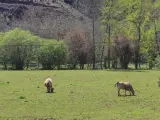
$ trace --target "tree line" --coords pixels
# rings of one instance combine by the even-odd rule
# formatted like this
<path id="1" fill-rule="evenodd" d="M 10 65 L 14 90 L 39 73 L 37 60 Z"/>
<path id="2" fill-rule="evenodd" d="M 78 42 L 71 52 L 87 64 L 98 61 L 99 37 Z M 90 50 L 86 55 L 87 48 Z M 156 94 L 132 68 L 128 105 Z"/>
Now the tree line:
<path id="1" fill-rule="evenodd" d="M 14 29 L 4 33 L 0 33 L 0 63 L 3 69 L 13 69 L 17 70 L 32 69 L 30 68 L 37 69 L 43 69 L 48 70 L 59 69 L 57 70 L 64 69 L 77 69 L 79 66 L 79 69 L 91 69 L 93 64 L 94 64 L 93 60 L 93 47 L 91 39 L 86 40 L 85 36 L 79 34 L 74 32 L 68 33 L 68 34 L 63 41 L 54 39 L 47 39 L 41 38 L 33 34 L 29 31 L 26 31 L 19 28 Z M 137 48 L 137 41 L 134 41 L 124 36 L 116 36 L 112 42 L 110 42 L 110 55 L 111 67 L 115 69 L 120 68 L 128 69 L 128 63 L 134 63 L 135 55 Z M 104 47 L 104 60 L 95 60 L 95 64 L 100 64 L 101 62 L 101 67 L 107 69 L 107 61 L 109 60 L 108 55 L 108 42 L 102 44 Z M 155 54 L 151 54 L 153 61 L 151 68 L 155 66 L 160 67 L 160 57 Z M 148 63 L 148 56 L 145 56 L 145 54 L 141 54 L 139 64 Z"/>
<path id="2" fill-rule="evenodd" d="M 107 45 L 107 68 L 112 68 L 111 64 L 116 62 L 114 61 L 119 61 L 121 65 L 121 68 L 127 69 L 128 68 L 128 64 L 132 62 L 135 66 L 135 70 L 139 68 L 140 64 L 144 62 L 147 63 L 150 69 L 155 66 L 156 62 L 159 58 L 160 44 L 160 37 L 158 37 L 158 33 L 160 30 L 160 1 L 158 0 L 105 0 L 103 9 L 102 10 L 101 20 L 103 25 L 102 26 L 103 31 L 105 32 L 104 37 L 104 41 Z M 114 42 L 116 43 L 119 42 L 117 46 L 114 48 L 112 43 Z M 114 54 L 114 50 L 115 51 L 119 50 L 119 54 L 117 55 Z M 102 47 L 102 54 L 106 50 Z M 120 40 L 124 42 L 121 42 L 126 44 L 121 44 Z M 106 59 L 104 54 L 101 55 Z"/>
<path id="3" fill-rule="evenodd" d="M 78 65 L 80 69 L 84 69 L 92 64 L 92 55 L 91 57 L 92 49 L 92 44 L 90 47 L 89 39 L 88 35 L 84 36 L 81 34 L 77 34 L 81 32 L 80 31 L 68 32 L 66 36 L 65 37 L 65 41 L 53 39 L 46 39 L 35 35 L 29 31 L 24 30 L 19 28 L 16 28 L 12 30 L 7 31 L 9 32 L 0 33 L 0 65 L 1 63 L 3 69 L 11 69 L 18 70 L 31 69 L 31 67 L 34 69 L 42 69 L 46 70 L 61 69 L 77 69 Z"/>
<path id="4" fill-rule="evenodd" d="M 4 69 L 14 69 L 19 70 L 28 69 L 31 63 L 36 65 L 40 64 L 42 67 L 42 69 L 54 69 L 56 66 L 58 70 L 59 68 L 60 70 L 60 65 L 64 64 L 65 61 L 67 56 L 67 48 L 65 44 L 61 41 L 53 40 L 44 39 L 34 35 L 31 32 L 27 31 L 17 28 L 13 29 L 15 30 L 11 30 L 5 33 L 0 33 L 0 62 Z"/>

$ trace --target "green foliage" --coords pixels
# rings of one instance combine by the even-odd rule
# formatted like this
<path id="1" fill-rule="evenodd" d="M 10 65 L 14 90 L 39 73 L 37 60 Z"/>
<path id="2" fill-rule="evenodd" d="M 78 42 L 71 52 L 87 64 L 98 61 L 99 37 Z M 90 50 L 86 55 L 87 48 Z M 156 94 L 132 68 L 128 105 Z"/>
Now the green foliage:
<path id="1" fill-rule="evenodd" d="M 125 36 L 130 38 L 133 40 L 138 40 L 137 44 L 141 47 L 139 52 L 139 47 L 136 48 L 138 52 L 137 54 L 136 52 L 136 56 L 138 56 L 138 53 L 143 54 L 147 56 L 147 60 L 149 64 L 149 66 L 153 66 L 156 54 L 156 48 L 155 44 L 156 40 L 156 34 L 160 29 L 160 22 L 159 24 L 160 16 L 159 14 L 160 10 L 160 1 L 158 0 L 152 1 L 154 0 L 106 0 L 102 12 L 102 24 L 104 25 L 103 30 L 105 30 L 108 34 L 108 30 L 104 28 L 106 27 L 107 29 L 107 25 L 111 25 L 111 37 L 125 35 Z M 105 35 L 108 41 L 108 36 L 107 34 L 107 37 L 105 32 L 104 37 Z M 136 61 L 137 61 L 138 61 L 138 57 L 136 57 Z"/>
<path id="2" fill-rule="evenodd" d="M 149 51 L 153 51 L 155 48 L 155 38 L 154 34 L 155 36 L 154 29 L 150 29 L 146 31 L 143 33 L 141 44 L 141 52 L 145 54 L 148 54 Z"/>
<path id="3" fill-rule="evenodd" d="M 14 30 L 10 30 L 10 31 L 5 33 L 3 37 L 3 39 L 1 43 L 2 44 L 1 49 L 2 55 L 1 53 L 1 58 L 2 62 L 6 65 L 8 62 L 12 64 L 12 65 L 15 69 L 20 70 L 24 69 L 31 61 L 35 59 L 35 55 L 37 52 L 37 47 L 39 47 L 40 43 L 40 38 L 31 34 L 31 32 L 22 30 L 23 29 L 15 28 Z"/>
<path id="4" fill-rule="evenodd" d="M 0 33 L 0 61 L 4 68 L 5 69 L 7 69 L 7 64 L 9 61 L 9 57 L 7 53 L 7 51 L 4 46 L 3 43 L 5 33 L 4 35 L 4 33 Z"/>
<path id="5" fill-rule="evenodd" d="M 146 31 L 143 33 L 141 44 L 141 53 L 146 55 L 146 58 L 149 65 L 149 67 L 151 70 L 153 66 L 154 68 L 156 55 L 155 46 L 156 48 L 155 43 L 155 38 L 154 29 L 150 29 Z"/>
<path id="6" fill-rule="evenodd" d="M 21 99 L 25 99 L 27 97 L 23 96 L 18 97 Z"/>
<path id="7" fill-rule="evenodd" d="M 62 41 L 58 42 L 55 40 L 45 40 L 47 39 L 43 40 L 43 43 L 40 48 L 39 55 L 39 61 L 42 65 L 44 70 L 45 69 L 55 69 L 53 68 L 58 67 L 58 69 L 60 69 L 60 65 L 64 64 L 67 58 L 67 48 L 63 42 Z"/>
<path id="8" fill-rule="evenodd" d="M 154 8 L 158 8 L 159 10 L 160 6 L 160 1 L 159 0 L 155 0 L 154 4 L 153 2 Z"/>
<path id="9" fill-rule="evenodd" d="M 155 68 L 156 66 L 159 70 L 160 68 L 160 56 L 158 55 L 155 60 Z"/>
<path id="10" fill-rule="evenodd" d="M 21 70 L 28 67 L 30 63 L 38 63 L 38 61 L 41 63 L 44 69 L 52 69 L 56 67 L 60 70 L 60 66 L 64 64 L 66 62 L 67 58 L 67 46 L 61 41 L 52 40 L 42 39 L 38 37 L 30 33 L 32 32 L 22 30 L 22 29 L 17 28 L 15 29 L 5 33 L 0 33 L 0 57 L 1 63 L 4 67 L 4 69 L 7 69 L 7 65 L 9 65 L 11 64 L 13 69 Z"/>

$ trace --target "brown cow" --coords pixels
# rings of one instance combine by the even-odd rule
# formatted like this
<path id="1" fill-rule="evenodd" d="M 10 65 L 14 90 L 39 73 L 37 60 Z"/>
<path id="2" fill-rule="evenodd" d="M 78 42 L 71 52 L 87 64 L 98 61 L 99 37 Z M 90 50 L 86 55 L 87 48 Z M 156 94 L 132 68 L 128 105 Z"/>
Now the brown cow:
<path id="1" fill-rule="evenodd" d="M 130 93 L 130 95 L 135 95 L 135 92 L 131 84 L 129 83 L 131 82 L 118 82 L 115 84 L 115 88 L 117 85 L 118 91 L 118 96 L 120 96 L 120 89 L 126 90 L 125 91 L 125 97 L 126 95 L 126 91 L 129 91 Z"/>

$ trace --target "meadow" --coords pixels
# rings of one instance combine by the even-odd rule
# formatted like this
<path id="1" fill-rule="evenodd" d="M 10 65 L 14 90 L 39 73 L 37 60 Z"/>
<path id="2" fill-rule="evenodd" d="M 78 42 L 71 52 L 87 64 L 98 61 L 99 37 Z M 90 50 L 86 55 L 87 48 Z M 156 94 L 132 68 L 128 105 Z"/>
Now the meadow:
<path id="1" fill-rule="evenodd" d="M 81 70 L 73 71 L 75 70 L 66 71 L 62 70 L 60 71 L 0 71 L 0 120 L 66 120 L 129 120 L 159 120 L 160 116 L 160 89 L 158 86 L 157 81 L 160 76 L 160 71 L 152 70 L 154 71 L 143 70 L 145 71 L 120 71 L 88 70 L 81 71 Z M 117 97 L 117 88 L 114 86 L 117 81 L 130 81 L 132 84 L 135 91 L 136 96 L 124 96 Z M 53 80 L 53 86 L 55 89 L 54 93 L 46 93 L 46 89 L 43 84 L 44 80 L 49 75 Z M 120 91 L 122 95 L 124 94 L 124 91 Z"/>

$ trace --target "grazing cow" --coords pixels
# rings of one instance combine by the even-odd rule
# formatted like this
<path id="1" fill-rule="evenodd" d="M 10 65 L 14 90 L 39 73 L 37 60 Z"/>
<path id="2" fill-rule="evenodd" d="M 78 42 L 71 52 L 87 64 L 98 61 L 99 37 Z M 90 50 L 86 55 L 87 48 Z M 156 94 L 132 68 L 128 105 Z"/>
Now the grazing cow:
<path id="1" fill-rule="evenodd" d="M 126 95 L 126 91 L 129 91 L 130 93 L 130 95 L 134 95 L 135 93 L 135 92 L 132 86 L 129 82 L 118 82 L 115 84 L 115 88 L 117 85 L 118 91 L 118 96 L 120 96 L 120 89 L 126 90 L 125 91 L 125 97 Z"/>
<path id="2" fill-rule="evenodd" d="M 47 78 L 44 83 L 44 84 L 47 88 L 47 92 L 50 93 L 52 93 L 54 89 L 53 87 L 52 89 L 52 79 L 51 78 Z"/>

